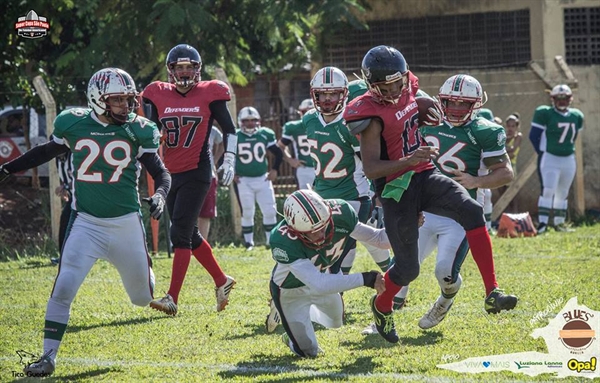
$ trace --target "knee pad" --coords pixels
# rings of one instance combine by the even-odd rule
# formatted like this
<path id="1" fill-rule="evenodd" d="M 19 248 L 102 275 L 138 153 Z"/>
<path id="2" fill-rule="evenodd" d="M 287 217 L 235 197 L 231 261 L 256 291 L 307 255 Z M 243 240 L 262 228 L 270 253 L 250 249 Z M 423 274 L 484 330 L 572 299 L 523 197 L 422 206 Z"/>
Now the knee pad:
<path id="1" fill-rule="evenodd" d="M 399 286 L 407 286 L 414 280 L 418 277 L 420 270 L 420 266 L 418 260 L 412 265 L 406 265 L 399 266 L 396 262 L 388 271 L 388 275 L 390 279 L 394 283 Z"/>

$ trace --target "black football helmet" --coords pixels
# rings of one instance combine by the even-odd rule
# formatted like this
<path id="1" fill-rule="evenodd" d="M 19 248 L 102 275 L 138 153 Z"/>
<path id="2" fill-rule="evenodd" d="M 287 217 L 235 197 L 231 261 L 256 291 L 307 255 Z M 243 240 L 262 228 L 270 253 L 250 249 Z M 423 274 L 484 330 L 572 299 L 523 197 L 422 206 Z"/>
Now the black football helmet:
<path id="1" fill-rule="evenodd" d="M 369 50 L 363 59 L 361 70 L 363 78 L 368 85 L 371 92 L 375 98 L 382 102 L 398 103 L 401 96 L 409 91 L 408 80 L 408 65 L 404 57 L 398 50 L 390 46 L 380 45 Z M 391 90 L 387 90 L 382 94 L 379 85 L 386 84 L 392 84 L 400 81 L 399 86 Z"/>
<path id="2" fill-rule="evenodd" d="M 168 54 L 166 60 L 166 65 L 169 78 L 169 82 L 186 88 L 194 85 L 200 81 L 202 61 L 199 52 L 193 47 L 187 44 L 179 44 L 171 49 Z M 191 63 L 194 67 L 193 71 L 187 72 L 183 71 L 175 72 L 175 66 L 182 63 Z"/>

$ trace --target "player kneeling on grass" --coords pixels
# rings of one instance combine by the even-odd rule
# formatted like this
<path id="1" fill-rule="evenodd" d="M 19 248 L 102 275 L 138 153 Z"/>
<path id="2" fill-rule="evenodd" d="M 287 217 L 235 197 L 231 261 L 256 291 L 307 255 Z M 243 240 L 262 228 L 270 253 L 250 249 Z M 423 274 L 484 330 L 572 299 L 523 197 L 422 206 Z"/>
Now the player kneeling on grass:
<path id="1" fill-rule="evenodd" d="M 308 190 L 299 190 L 289 195 L 284 204 L 284 219 L 273 229 L 270 239 L 271 251 L 276 264 L 272 272 L 270 286 L 272 301 L 279 313 L 285 332 L 283 336 L 284 343 L 299 357 L 315 357 L 320 351 L 313 326 L 311 322 L 316 322 L 328 328 L 340 328 L 343 323 L 343 304 L 341 292 L 363 286 L 367 286 L 382 292 L 384 288 L 382 274 L 374 271 L 344 275 L 342 273 L 330 274 L 330 269 L 340 258 L 346 243 L 351 237 L 379 248 L 389 249 L 390 245 L 384 229 L 375 229 L 359 222 L 356 212 L 346 201 L 338 199 L 323 199 L 315 192 Z"/>
<path id="2" fill-rule="evenodd" d="M 54 132 L 50 141 L 34 148 L 12 161 L 0 167 L 0 182 L 11 174 L 38 166 L 69 150 L 72 152 L 73 174 L 72 190 L 73 196 L 72 213 L 60 260 L 58 273 L 47 305 L 44 330 L 43 353 L 40 359 L 23 368 L 27 376 L 46 377 L 55 371 L 55 359 L 69 320 L 71 305 L 81 284 L 97 260 L 102 258 L 116 267 L 132 303 L 139 306 L 147 306 L 153 298 L 154 278 L 146 246 L 146 241 L 140 210 L 138 180 L 142 163 L 154 179 L 157 193 L 145 200 L 150 204 L 150 216 L 160 219 L 171 183 L 171 177 L 157 153 L 160 140 L 160 135 L 154 123 L 133 113 L 136 109 L 138 96 L 133 79 L 125 71 L 115 68 L 107 68 L 99 71 L 90 78 L 87 93 L 89 109 L 74 108 L 64 111 L 54 120 Z"/>

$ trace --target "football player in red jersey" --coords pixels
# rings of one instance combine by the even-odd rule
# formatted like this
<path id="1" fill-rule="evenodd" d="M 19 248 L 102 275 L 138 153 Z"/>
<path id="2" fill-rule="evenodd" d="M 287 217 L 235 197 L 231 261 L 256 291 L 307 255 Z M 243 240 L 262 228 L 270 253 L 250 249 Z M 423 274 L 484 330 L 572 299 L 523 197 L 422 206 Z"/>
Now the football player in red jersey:
<path id="1" fill-rule="evenodd" d="M 395 329 L 393 317 L 393 298 L 402 286 L 406 286 L 419 275 L 418 242 L 418 215 L 420 211 L 426 211 L 454 219 L 463 226 L 474 258 L 480 270 L 486 289 L 486 310 L 491 313 L 514 308 L 518 298 L 500 292 L 495 276 L 491 240 L 485 226 L 485 221 L 481 205 L 471 198 L 465 188 L 452 179 L 441 174 L 433 165 L 431 160 L 438 154 L 437 148 L 427 146 L 418 129 L 419 116 L 415 96 L 418 89 L 418 78 L 411 73 L 402 54 L 395 48 L 383 45 L 372 48 L 363 58 L 361 71 L 370 91 L 350 102 L 344 113 L 350 131 L 361 134 L 361 154 L 366 175 L 375 182 L 376 192 L 381 198 L 384 214 L 385 227 L 394 251 L 395 263 L 385 274 L 385 292 L 372 297 L 371 304 L 377 330 L 388 342 L 396 343 L 399 339 Z M 432 109 L 426 119 L 430 125 L 440 125 L 442 114 Z"/>
<path id="2" fill-rule="evenodd" d="M 197 218 L 211 184 L 212 174 L 208 143 L 213 120 L 217 121 L 223 131 L 225 152 L 222 166 L 218 170 L 221 175 L 221 184 L 227 186 L 233 181 L 237 140 L 234 123 L 226 103 L 231 98 L 228 86 L 219 80 L 201 81 L 201 57 L 196 49 L 186 44 L 180 44 L 171 49 L 166 60 L 169 82 L 156 81 L 146 87 L 142 94 L 146 115 L 162 129 L 165 141 L 164 154 L 165 165 L 172 175 L 172 187 L 166 201 L 171 220 L 170 236 L 174 249 L 173 265 L 170 288 L 166 296 L 151 303 L 151 307 L 164 312 L 169 315 L 176 315 L 178 298 L 192 255 L 197 259 L 213 278 L 216 287 L 217 311 L 223 310 L 228 302 L 229 294 L 235 283 L 234 279 L 223 272 L 217 261 L 209 244 L 200 234 L 197 225 Z"/>

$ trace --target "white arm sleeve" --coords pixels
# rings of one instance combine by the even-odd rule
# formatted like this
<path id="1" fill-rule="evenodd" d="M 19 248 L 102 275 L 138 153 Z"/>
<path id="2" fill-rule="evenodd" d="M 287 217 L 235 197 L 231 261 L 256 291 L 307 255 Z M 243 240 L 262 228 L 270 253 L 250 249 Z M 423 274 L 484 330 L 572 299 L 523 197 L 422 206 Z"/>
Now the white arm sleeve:
<path id="1" fill-rule="evenodd" d="M 337 274 L 321 273 L 309 259 L 301 259 L 288 265 L 291 271 L 296 277 L 313 291 L 319 294 L 328 294 L 337 293 L 353 289 L 359 287 L 364 286 L 364 279 L 361 273 L 355 273 L 347 275 Z"/>
<path id="2" fill-rule="evenodd" d="M 380 249 L 391 249 L 391 245 L 388 238 L 384 228 L 380 229 L 375 229 L 365 224 L 358 222 L 357 226 L 354 229 L 350 234 L 351 237 L 359 241 L 373 246 Z"/>

